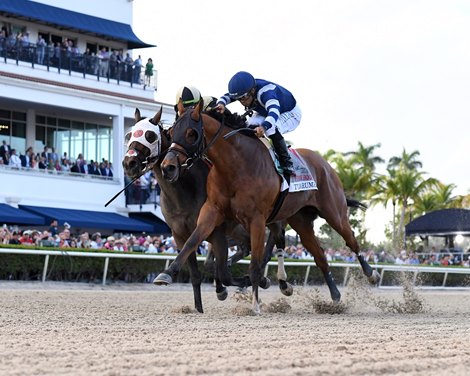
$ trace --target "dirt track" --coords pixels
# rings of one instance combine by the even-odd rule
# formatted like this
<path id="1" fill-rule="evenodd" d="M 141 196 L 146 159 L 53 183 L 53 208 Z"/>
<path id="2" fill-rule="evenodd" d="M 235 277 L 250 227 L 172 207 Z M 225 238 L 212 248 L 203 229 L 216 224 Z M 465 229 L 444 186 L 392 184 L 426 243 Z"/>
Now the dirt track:
<path id="1" fill-rule="evenodd" d="M 331 308 L 326 290 L 296 288 L 294 296 L 281 300 L 276 285 L 261 293 L 261 298 L 266 305 L 260 317 L 248 315 L 247 303 L 230 289 L 229 298 L 222 303 L 217 300 L 212 286 L 205 286 L 203 293 L 205 314 L 183 313 L 193 307 L 192 290 L 187 284 L 160 288 L 149 285 L 117 285 L 107 286 L 82 284 L 0 282 L 1 309 L 0 314 L 0 375 L 7 375 L 304 375 L 470 375 L 470 291 L 416 291 L 404 301 L 401 290 L 386 291 L 355 286 L 342 289 L 345 312 L 338 314 L 317 313 Z M 425 313 L 396 313 L 403 311 L 420 311 L 423 306 Z"/>

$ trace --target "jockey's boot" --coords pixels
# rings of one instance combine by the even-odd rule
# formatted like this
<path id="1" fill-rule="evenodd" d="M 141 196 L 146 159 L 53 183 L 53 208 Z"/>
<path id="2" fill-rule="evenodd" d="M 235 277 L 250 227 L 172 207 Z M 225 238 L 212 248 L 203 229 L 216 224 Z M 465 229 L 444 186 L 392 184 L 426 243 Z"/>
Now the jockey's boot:
<path id="1" fill-rule="evenodd" d="M 294 174 L 293 168 L 293 164 L 285 141 L 281 133 L 276 129 L 276 131 L 273 135 L 269 136 L 272 141 L 274 149 L 278 157 L 280 164 L 280 166 L 283 170 L 283 174 L 287 182 L 290 183 L 290 176 Z"/>

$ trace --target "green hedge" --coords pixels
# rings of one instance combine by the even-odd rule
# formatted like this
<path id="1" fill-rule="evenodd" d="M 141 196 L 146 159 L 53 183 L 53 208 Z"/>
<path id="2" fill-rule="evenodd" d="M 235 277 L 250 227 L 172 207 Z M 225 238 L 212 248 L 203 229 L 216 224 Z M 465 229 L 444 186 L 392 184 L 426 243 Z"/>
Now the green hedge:
<path id="1" fill-rule="evenodd" d="M 85 282 L 101 282 L 105 259 L 98 257 L 78 257 L 58 255 L 50 255 L 46 279 L 50 281 Z M 150 282 L 160 272 L 164 270 L 166 260 L 115 258 L 109 258 L 107 281 L 112 282 L 122 281 L 127 282 Z M 42 279 L 45 255 L 0 254 L 0 280 L 18 280 L 29 281 Z M 295 285 L 303 285 L 307 266 L 303 267 L 285 266 L 289 282 Z M 442 286 L 444 274 L 440 273 L 418 273 L 418 284 L 429 286 Z M 470 276 L 462 274 L 448 274 L 446 286 L 470 286 Z M 399 285 L 402 279 L 402 272 L 385 271 L 382 284 L 386 286 Z M 322 272 L 316 267 L 311 267 L 308 279 L 308 285 L 319 285 L 324 284 L 324 278 Z M 233 277 L 248 275 L 249 264 L 236 264 L 231 269 Z M 347 268 L 333 267 L 330 269 L 339 286 L 343 283 Z M 175 281 L 181 283 L 190 283 L 189 272 L 185 265 Z M 268 276 L 275 285 L 277 281 L 277 267 L 271 265 L 268 270 Z M 202 273 L 203 281 L 209 283 L 213 281 L 212 276 L 203 270 L 202 263 L 199 263 L 199 269 Z M 1 246 L 3 248 L 15 248 L 52 250 L 56 248 L 27 247 L 23 246 L 8 247 Z M 83 249 L 73 249 L 73 251 L 109 253 L 111 251 Z M 356 274 L 360 274 L 360 269 L 349 269 Z M 413 278 L 412 273 L 405 272 L 409 279 Z M 305 261 L 295 261 L 301 264 Z"/>

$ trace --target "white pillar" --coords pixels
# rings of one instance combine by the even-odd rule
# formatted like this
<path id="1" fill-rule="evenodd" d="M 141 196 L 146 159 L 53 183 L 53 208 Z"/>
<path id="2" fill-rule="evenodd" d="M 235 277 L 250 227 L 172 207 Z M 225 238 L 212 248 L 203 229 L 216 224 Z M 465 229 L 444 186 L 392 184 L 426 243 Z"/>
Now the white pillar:
<path id="1" fill-rule="evenodd" d="M 113 126 L 113 149 L 112 153 L 113 167 L 113 174 L 115 179 L 119 179 L 120 184 L 123 188 L 124 180 L 124 172 L 122 166 L 122 161 L 124 153 L 124 124 L 123 105 L 119 105 L 119 114 L 113 116 L 112 122 Z M 125 201 L 124 194 L 119 196 L 119 197 L 117 202 L 118 206 L 125 206 Z"/>

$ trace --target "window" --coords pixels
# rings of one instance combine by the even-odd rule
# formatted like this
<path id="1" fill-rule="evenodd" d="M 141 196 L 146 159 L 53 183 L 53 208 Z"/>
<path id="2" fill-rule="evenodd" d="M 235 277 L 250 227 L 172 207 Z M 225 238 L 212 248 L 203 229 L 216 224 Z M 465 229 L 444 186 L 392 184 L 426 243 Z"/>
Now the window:
<path id="1" fill-rule="evenodd" d="M 26 113 L 23 112 L 11 111 L 3 109 L 0 109 L 0 136 L 3 136 L 2 141 L 4 138 L 11 147 L 17 149 L 18 154 L 25 152 L 26 148 Z"/>
<path id="2" fill-rule="evenodd" d="M 92 123 L 86 123 L 79 121 L 69 119 L 49 117 L 41 115 L 36 115 L 36 137 L 35 148 L 41 150 L 46 146 L 50 147 L 54 147 L 56 152 L 61 156 L 66 151 L 72 160 L 76 159 L 81 152 L 87 161 L 93 160 L 99 162 L 103 158 L 110 161 L 112 154 L 112 128 L 108 126 Z"/>
<path id="3" fill-rule="evenodd" d="M 97 52 L 97 44 L 95 43 L 87 43 L 86 46 L 87 50 L 88 48 L 91 54 L 92 52 L 96 54 Z"/>

